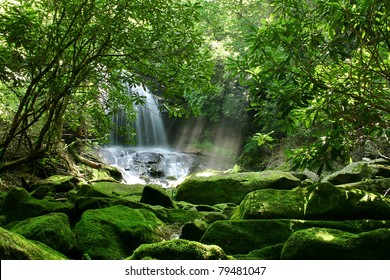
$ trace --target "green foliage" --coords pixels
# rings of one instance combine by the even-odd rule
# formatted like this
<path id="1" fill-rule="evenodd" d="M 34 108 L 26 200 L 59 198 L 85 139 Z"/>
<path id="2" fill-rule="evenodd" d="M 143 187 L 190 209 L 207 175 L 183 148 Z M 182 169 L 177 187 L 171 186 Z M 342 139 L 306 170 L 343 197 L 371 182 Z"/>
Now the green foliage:
<path id="1" fill-rule="evenodd" d="M 239 70 L 241 84 L 249 89 L 251 104 L 264 131 L 271 130 L 288 134 L 301 127 L 312 129 L 317 139 L 312 146 L 298 149 L 291 154 L 293 162 L 301 167 L 317 168 L 320 174 L 325 166 L 330 168 L 335 159 L 344 162 L 348 161 L 352 150 L 366 142 L 383 134 L 389 126 L 390 110 L 389 98 L 390 94 L 388 86 L 390 78 L 388 66 L 390 46 L 390 6 L 382 1 L 353 0 L 345 1 L 298 1 L 276 0 L 272 2 L 275 8 L 273 14 L 265 20 L 245 38 L 249 52 L 232 61 L 231 67 Z"/>
<path id="2" fill-rule="evenodd" d="M 99 1 L 76 0 L 68 1 L 14 1 L 2 0 L 0 15 L 0 101 L 7 100 L 0 108 L 2 112 L 8 110 L 0 120 L 3 124 L 0 142 L 0 159 L 9 161 L 16 157 L 28 155 L 26 160 L 37 158 L 44 152 L 55 152 L 57 142 L 61 140 L 63 131 L 77 138 L 93 137 L 102 138 L 109 127 L 108 119 L 118 110 L 123 110 L 128 116 L 133 116 L 132 104 L 142 102 L 140 96 L 128 94 L 127 86 L 143 84 L 169 98 L 172 103 L 180 103 L 184 92 L 198 92 L 207 88 L 212 67 L 207 52 L 202 46 L 202 37 L 194 26 L 199 16 L 199 4 L 191 1 L 156 0 L 137 2 L 127 0 Z"/>

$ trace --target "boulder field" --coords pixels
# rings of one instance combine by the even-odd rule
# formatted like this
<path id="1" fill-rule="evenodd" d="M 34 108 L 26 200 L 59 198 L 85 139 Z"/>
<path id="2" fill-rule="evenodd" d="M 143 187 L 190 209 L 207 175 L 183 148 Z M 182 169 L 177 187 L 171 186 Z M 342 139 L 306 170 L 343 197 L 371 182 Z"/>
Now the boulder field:
<path id="1" fill-rule="evenodd" d="M 124 184 L 113 178 L 95 171 L 94 177 L 88 181 L 72 176 L 55 175 L 41 181 L 27 189 L 16 186 L 5 192 L 0 192 L 0 259 L 57 259 L 99 259 L 108 260 L 131 259 L 341 259 L 390 259 L 390 162 L 382 160 L 355 162 L 321 180 L 306 172 L 286 172 L 275 170 L 256 172 L 243 172 L 206 170 L 190 175 L 178 187 L 167 189 L 154 185 L 138 185 Z"/>

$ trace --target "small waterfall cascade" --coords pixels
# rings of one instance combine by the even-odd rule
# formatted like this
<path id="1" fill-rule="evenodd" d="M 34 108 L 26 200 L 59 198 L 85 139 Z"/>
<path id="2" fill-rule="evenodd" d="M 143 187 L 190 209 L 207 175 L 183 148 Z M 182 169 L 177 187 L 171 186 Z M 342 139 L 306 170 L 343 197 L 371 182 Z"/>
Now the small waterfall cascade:
<path id="1" fill-rule="evenodd" d="M 157 97 L 156 97 L 141 87 L 134 87 L 130 90 L 133 92 L 145 98 L 145 104 L 140 104 L 136 106 L 137 114 L 137 118 L 135 128 L 137 135 L 137 146 L 142 147 L 168 147 L 166 133 L 163 122 L 160 110 L 159 110 Z"/>
<path id="2" fill-rule="evenodd" d="M 131 184 L 150 183 L 159 184 L 165 187 L 170 187 L 186 176 L 190 173 L 197 169 L 198 164 L 194 157 L 188 154 L 178 152 L 169 147 L 162 117 L 158 105 L 158 99 L 142 87 L 130 87 L 128 93 L 138 95 L 144 97 L 145 103 L 137 105 L 137 118 L 134 125 L 137 136 L 135 146 L 128 146 L 117 137 L 110 139 L 116 139 L 112 144 L 101 148 L 99 152 L 103 159 L 109 164 L 118 167 L 122 172 L 125 183 Z M 122 116 L 120 115 L 113 119 L 117 126 L 123 125 L 127 122 L 122 120 Z M 123 129 L 131 129 L 124 126 Z"/>

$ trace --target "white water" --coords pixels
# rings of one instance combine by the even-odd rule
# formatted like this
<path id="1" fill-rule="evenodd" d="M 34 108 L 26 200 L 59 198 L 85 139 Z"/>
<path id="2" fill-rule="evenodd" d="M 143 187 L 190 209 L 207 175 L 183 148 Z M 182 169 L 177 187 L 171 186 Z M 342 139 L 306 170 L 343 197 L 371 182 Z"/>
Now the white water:
<path id="1" fill-rule="evenodd" d="M 168 188 L 173 185 L 189 174 L 196 166 L 195 162 L 192 156 L 175 151 L 169 148 L 167 138 L 161 113 L 158 107 L 157 98 L 141 87 L 134 87 L 128 90 L 130 94 L 137 94 L 145 98 L 145 104 L 140 104 L 136 107 L 137 113 L 137 118 L 135 126 L 137 137 L 136 146 L 132 147 L 119 142 L 117 137 L 113 137 L 115 146 L 111 145 L 100 148 L 100 153 L 103 158 L 109 164 L 118 167 L 122 172 L 125 183 L 132 184 L 156 183 Z M 123 116 L 119 115 L 114 120 L 117 126 L 122 126 L 127 122 L 123 120 Z"/>

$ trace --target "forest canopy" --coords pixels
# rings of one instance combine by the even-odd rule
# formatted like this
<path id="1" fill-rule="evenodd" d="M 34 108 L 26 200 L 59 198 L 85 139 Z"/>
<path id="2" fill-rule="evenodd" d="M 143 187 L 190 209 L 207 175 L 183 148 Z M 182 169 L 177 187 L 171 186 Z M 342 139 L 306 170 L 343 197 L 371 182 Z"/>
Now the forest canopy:
<path id="1" fill-rule="evenodd" d="M 222 116 L 248 122 L 247 136 L 259 146 L 294 139 L 299 143 L 289 149 L 289 157 L 296 167 L 310 167 L 320 173 L 336 161 L 344 163 L 350 161 L 355 150 L 371 142 L 380 156 L 387 157 L 390 114 L 390 2 L 377 0 L 224 0 L 220 1 L 132 0 L 76 0 L 62 1 L 46 0 L 28 1 L 0 0 L 0 172 L 30 161 L 58 156 L 64 151 L 63 139 L 69 136 L 71 142 L 80 139 L 103 139 L 110 129 L 110 115 L 124 107 L 129 117 L 134 116 L 133 104 L 144 102 L 140 96 L 128 94 L 125 88 L 134 85 L 143 85 L 162 96 L 165 109 L 174 117 L 202 116 L 214 121 Z"/>

